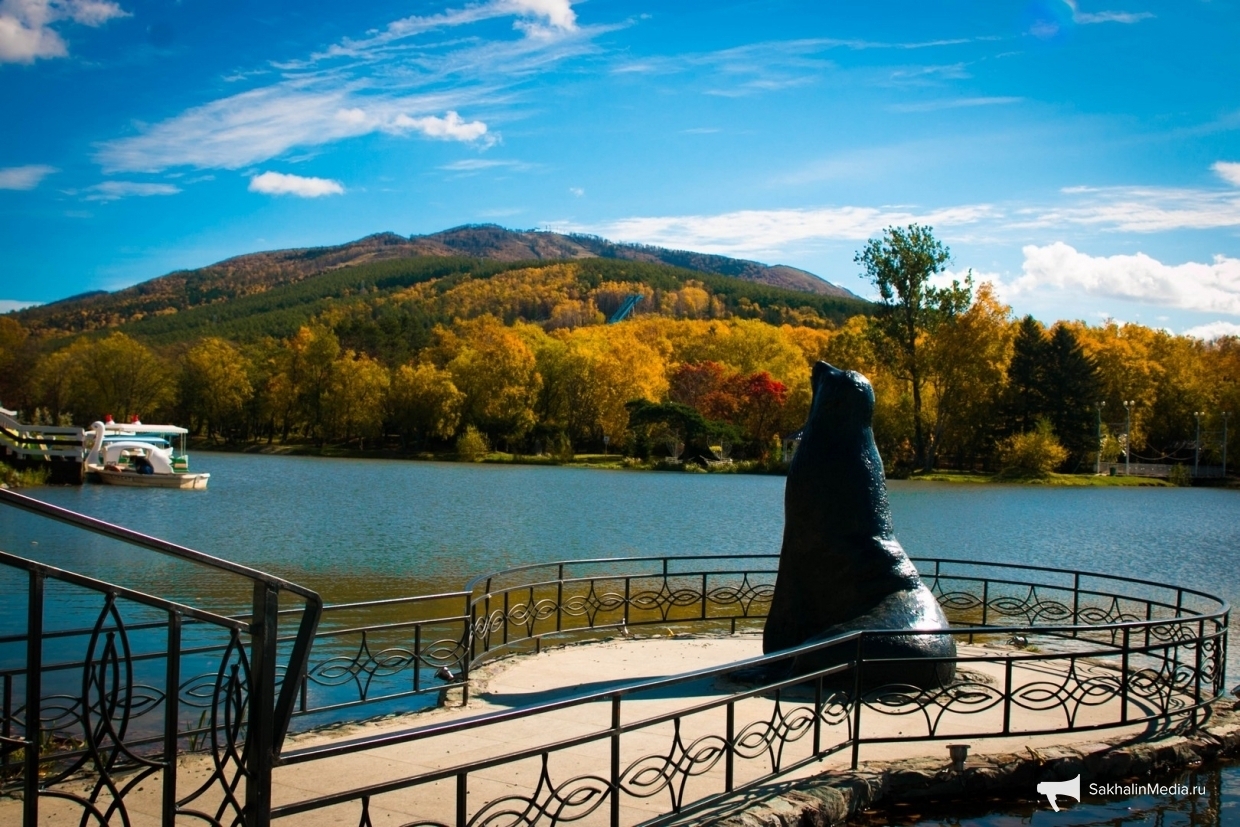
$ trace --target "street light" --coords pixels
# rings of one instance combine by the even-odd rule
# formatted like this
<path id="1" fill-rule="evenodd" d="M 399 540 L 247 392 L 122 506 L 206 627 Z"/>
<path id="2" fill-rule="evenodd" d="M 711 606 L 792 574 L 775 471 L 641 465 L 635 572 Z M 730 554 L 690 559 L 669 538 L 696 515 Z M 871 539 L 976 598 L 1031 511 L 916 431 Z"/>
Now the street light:
<path id="1" fill-rule="evenodd" d="M 1124 400 L 1123 404 L 1126 410 L 1125 445 L 1125 476 L 1130 476 L 1131 444 L 1131 412 L 1132 408 L 1135 404 L 1135 400 Z"/>
<path id="2" fill-rule="evenodd" d="M 1227 455 L 1227 427 L 1229 412 L 1222 412 L 1223 424 L 1222 462 L 1222 477 L 1226 479 Z"/>
<path id="3" fill-rule="evenodd" d="M 1196 433 L 1194 455 L 1194 469 L 1193 474 L 1194 478 L 1198 476 L 1200 445 L 1200 418 L 1203 412 L 1195 411 L 1194 416 L 1196 420 Z"/>
<path id="4" fill-rule="evenodd" d="M 1096 475 L 1101 475 L 1101 457 L 1103 450 L 1103 444 L 1101 430 L 1101 409 L 1106 405 L 1105 401 L 1101 401 L 1096 404 L 1097 414 L 1097 446 Z"/>

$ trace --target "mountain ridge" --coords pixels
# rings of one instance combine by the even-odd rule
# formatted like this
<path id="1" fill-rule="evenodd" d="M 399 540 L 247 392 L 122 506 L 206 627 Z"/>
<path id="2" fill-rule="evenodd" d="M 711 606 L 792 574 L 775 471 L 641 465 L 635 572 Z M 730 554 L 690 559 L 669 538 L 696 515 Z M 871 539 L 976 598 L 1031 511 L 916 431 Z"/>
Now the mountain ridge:
<path id="1" fill-rule="evenodd" d="M 263 293 L 342 269 L 377 262 L 416 258 L 469 259 L 507 263 L 534 261 L 608 259 L 667 265 L 708 274 L 727 276 L 786 290 L 860 301 L 856 295 L 801 269 L 709 254 L 641 245 L 618 244 L 596 236 L 563 234 L 536 230 L 511 230 L 492 224 L 469 224 L 426 235 L 403 236 L 386 231 L 338 245 L 265 251 L 234 256 L 199 269 L 176 271 L 114 292 L 92 291 L 16 312 L 16 317 L 30 329 L 70 333 L 113 327 L 151 316 L 165 315 Z"/>

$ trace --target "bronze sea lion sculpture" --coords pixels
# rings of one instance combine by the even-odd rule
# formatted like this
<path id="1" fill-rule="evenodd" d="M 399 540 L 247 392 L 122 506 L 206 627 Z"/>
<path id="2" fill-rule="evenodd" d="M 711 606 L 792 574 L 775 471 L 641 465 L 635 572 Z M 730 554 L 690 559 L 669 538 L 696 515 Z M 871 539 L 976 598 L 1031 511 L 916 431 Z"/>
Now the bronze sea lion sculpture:
<path id="1" fill-rule="evenodd" d="M 785 493 L 785 527 L 774 593 L 762 643 L 766 654 L 857 630 L 902 630 L 925 633 L 949 627 L 938 604 L 893 534 L 883 467 L 871 429 L 875 395 L 867 378 L 855 372 L 846 372 L 820 361 L 813 367 L 811 411 L 788 474 Z M 865 685 L 904 684 L 926 688 L 946 684 L 954 677 L 954 663 L 950 659 L 956 656 L 955 640 L 947 633 L 876 636 L 865 641 L 864 659 L 895 658 L 918 660 L 867 665 L 862 673 Z M 857 648 L 852 643 L 798 657 L 791 667 L 795 675 L 853 660 Z"/>

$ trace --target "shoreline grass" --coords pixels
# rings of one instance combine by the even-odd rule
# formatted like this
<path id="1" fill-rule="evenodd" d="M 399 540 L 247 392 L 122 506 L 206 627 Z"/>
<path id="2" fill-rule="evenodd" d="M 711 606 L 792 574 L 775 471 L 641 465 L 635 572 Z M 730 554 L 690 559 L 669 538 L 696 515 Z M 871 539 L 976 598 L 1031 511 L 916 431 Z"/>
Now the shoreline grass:
<path id="1" fill-rule="evenodd" d="M 915 472 L 907 478 L 913 481 L 941 482 L 961 484 L 1038 485 L 1054 487 L 1175 487 L 1172 483 L 1160 478 L 1129 476 L 1116 476 L 1085 474 L 1065 474 L 1051 473 L 1045 476 L 1029 476 L 1009 477 L 993 473 L 942 471 Z"/>
<path id="2" fill-rule="evenodd" d="M 731 464 L 704 468 L 696 463 L 673 464 L 663 460 L 640 460 L 619 454 L 577 454 L 570 457 L 518 454 L 492 450 L 475 461 L 479 463 L 569 467 L 619 471 L 655 471 L 689 473 L 780 475 L 787 470 L 755 461 L 737 461 Z M 983 485 L 1035 485 L 1055 487 L 1176 487 L 1165 479 L 1146 477 L 1051 473 L 1045 476 L 1008 477 L 994 473 L 935 470 L 931 472 L 916 471 L 907 477 L 888 478 L 924 482 Z M 191 448 L 198 451 L 355 459 L 373 459 L 452 462 L 464 461 L 453 452 L 410 451 L 394 452 L 389 449 L 363 449 L 334 445 L 319 446 L 312 443 L 234 444 L 195 441 Z M 1229 480 L 1219 487 L 1240 488 L 1240 480 Z"/>

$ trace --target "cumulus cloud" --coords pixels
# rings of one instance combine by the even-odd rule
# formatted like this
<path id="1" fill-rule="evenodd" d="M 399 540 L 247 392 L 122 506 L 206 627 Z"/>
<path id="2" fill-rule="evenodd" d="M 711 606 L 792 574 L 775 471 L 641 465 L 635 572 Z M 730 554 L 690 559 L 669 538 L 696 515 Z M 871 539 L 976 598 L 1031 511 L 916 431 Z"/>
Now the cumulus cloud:
<path id="1" fill-rule="evenodd" d="M 1224 180 L 1233 185 L 1240 186 L 1240 163 L 1218 161 L 1212 165 L 1211 169 Z"/>
<path id="2" fill-rule="evenodd" d="M 1223 321 L 1215 321 L 1190 328 L 1184 331 L 1184 335 L 1208 341 L 1212 341 L 1225 336 L 1240 337 L 1240 324 Z"/>
<path id="3" fill-rule="evenodd" d="M 45 176 L 58 171 L 55 167 L 44 165 L 26 165 L 16 167 L 0 168 L 0 190 L 31 190 L 37 187 Z"/>
<path id="4" fill-rule="evenodd" d="M 0 314 L 7 313 L 23 309 L 29 307 L 37 306 L 41 304 L 40 302 L 35 302 L 15 300 L 6 300 L 0 299 Z"/>
<path id="5" fill-rule="evenodd" d="M 1240 316 L 1240 259 L 1217 255 L 1211 263 L 1188 262 L 1175 265 L 1165 264 L 1145 254 L 1104 256 L 1093 256 L 1080 252 L 1061 241 L 1045 246 L 1028 245 L 1022 249 L 1024 259 L 1021 275 L 1001 288 L 1005 299 L 1017 295 L 1048 291 L 1077 293 L 1097 297 L 1145 302 L 1180 309 Z"/>
<path id="6" fill-rule="evenodd" d="M 401 131 L 410 130 L 419 132 L 429 137 L 467 142 L 477 141 L 487 135 L 488 128 L 486 124 L 480 121 L 465 122 L 456 111 L 448 111 L 443 118 L 431 115 L 416 118 L 401 114 L 392 119 L 391 131 Z"/>
<path id="7" fill-rule="evenodd" d="M 837 240 L 862 241 L 893 224 L 902 225 L 915 222 L 942 228 L 973 224 L 997 216 L 997 211 L 989 205 L 981 204 L 918 212 L 902 208 L 839 207 L 812 209 L 747 210 L 714 215 L 632 217 L 594 226 L 559 225 L 563 229 L 590 232 L 618 240 L 735 255 L 756 255 L 781 252 L 790 245 L 808 242 Z"/>
<path id="8" fill-rule="evenodd" d="M 343 194 L 345 190 L 341 183 L 335 180 L 313 177 L 305 177 L 268 171 L 252 177 L 248 186 L 249 191 L 273 195 L 292 195 L 304 198 L 315 198 L 323 196 Z"/>
<path id="9" fill-rule="evenodd" d="M 106 181 L 86 189 L 85 200 L 104 202 L 117 200 L 127 197 L 141 197 L 174 195 L 183 191 L 178 187 L 172 184 L 125 181 Z"/>
<path id="10" fill-rule="evenodd" d="M 69 54 L 65 42 L 53 25 L 67 21 L 97 28 L 112 19 L 129 15 L 120 6 L 108 0 L 0 0 L 0 62 L 31 63 L 37 59 L 63 57 Z"/>

